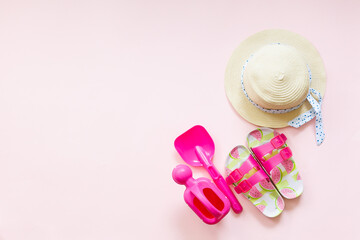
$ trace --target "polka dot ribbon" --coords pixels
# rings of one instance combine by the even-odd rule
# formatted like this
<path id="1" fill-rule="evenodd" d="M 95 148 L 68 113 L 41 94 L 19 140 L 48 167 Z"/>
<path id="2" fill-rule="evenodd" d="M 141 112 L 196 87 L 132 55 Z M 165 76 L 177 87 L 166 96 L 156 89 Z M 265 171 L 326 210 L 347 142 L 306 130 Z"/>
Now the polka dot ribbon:
<path id="1" fill-rule="evenodd" d="M 323 128 L 322 117 L 321 108 L 322 98 L 320 93 L 314 89 L 310 87 L 310 91 L 307 97 L 308 102 L 311 104 L 312 108 L 308 111 L 302 114 L 287 123 L 291 126 L 297 128 L 308 122 L 314 118 L 315 116 L 316 120 L 315 126 L 316 128 L 316 142 L 318 146 L 323 142 L 325 137 L 325 133 Z M 313 93 L 318 99 L 318 101 L 313 97 L 311 93 Z"/>

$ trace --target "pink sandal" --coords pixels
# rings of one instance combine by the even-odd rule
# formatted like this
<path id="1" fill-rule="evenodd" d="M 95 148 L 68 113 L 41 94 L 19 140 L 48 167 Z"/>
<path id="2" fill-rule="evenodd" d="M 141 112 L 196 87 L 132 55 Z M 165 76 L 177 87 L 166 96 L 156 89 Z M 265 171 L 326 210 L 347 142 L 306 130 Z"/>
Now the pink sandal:
<path id="1" fill-rule="evenodd" d="M 280 134 L 274 130 L 269 128 L 260 128 L 251 132 L 247 137 L 249 147 L 271 178 L 272 181 L 275 185 L 282 196 L 288 199 L 292 199 L 301 195 L 303 191 L 303 184 L 299 172 L 296 167 L 295 162 L 292 156 L 292 152 L 286 143 L 287 138 L 284 134 Z"/>
<path id="2" fill-rule="evenodd" d="M 226 161 L 226 174 L 229 176 L 225 179 L 230 186 L 231 183 L 234 187 L 234 190 L 239 194 L 241 193 L 249 200 L 267 217 L 276 217 L 284 210 L 284 201 L 271 182 L 268 176 L 253 157 L 250 153 L 248 149 L 243 146 L 236 146 L 230 153 Z"/>

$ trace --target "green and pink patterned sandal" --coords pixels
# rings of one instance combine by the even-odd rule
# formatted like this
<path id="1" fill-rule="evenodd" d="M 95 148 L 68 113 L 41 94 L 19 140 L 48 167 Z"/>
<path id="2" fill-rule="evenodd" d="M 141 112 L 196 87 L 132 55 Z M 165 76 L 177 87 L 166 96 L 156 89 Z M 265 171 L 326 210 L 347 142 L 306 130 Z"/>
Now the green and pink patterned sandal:
<path id="1" fill-rule="evenodd" d="M 271 179 L 273 183 L 282 196 L 288 199 L 293 199 L 301 195 L 303 191 L 303 184 L 298 169 L 297 169 L 290 149 L 286 143 L 287 138 L 284 134 L 280 134 L 274 130 L 269 128 L 259 128 L 249 133 L 247 140 L 248 146 Z"/>
<path id="2" fill-rule="evenodd" d="M 226 161 L 226 173 L 227 177 L 226 180 L 229 185 L 233 185 L 236 192 L 240 194 L 241 193 L 249 200 L 267 217 L 276 217 L 284 210 L 284 202 L 282 197 L 275 189 L 268 176 L 253 157 L 250 153 L 248 149 L 243 146 L 236 146 L 230 153 Z"/>

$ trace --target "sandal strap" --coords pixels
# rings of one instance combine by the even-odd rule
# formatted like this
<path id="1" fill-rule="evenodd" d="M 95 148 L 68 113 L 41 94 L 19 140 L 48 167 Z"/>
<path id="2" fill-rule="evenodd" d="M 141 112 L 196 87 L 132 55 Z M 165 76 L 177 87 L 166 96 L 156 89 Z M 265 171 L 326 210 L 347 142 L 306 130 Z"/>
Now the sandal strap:
<path id="1" fill-rule="evenodd" d="M 259 146 L 252 148 L 251 149 L 255 155 L 258 159 L 262 159 L 266 154 L 271 154 L 273 150 L 278 149 L 280 149 L 285 143 L 287 139 L 287 138 L 284 134 L 280 134 L 271 139 L 270 141 Z"/>
<path id="2" fill-rule="evenodd" d="M 240 182 L 234 189 L 238 194 L 247 192 L 255 185 L 264 179 L 268 179 L 268 175 L 261 169 L 260 169 L 253 175 L 248 179 L 246 179 Z"/>
<path id="3" fill-rule="evenodd" d="M 280 151 L 280 152 L 269 159 L 265 161 L 262 157 L 260 160 L 264 168 L 268 173 L 276 166 L 283 161 L 288 159 L 292 157 L 292 152 L 290 148 L 288 147 L 286 147 L 281 150 Z"/>
<path id="4" fill-rule="evenodd" d="M 260 168 L 257 162 L 253 157 L 251 154 L 250 154 L 247 160 L 244 161 L 240 167 L 231 172 L 227 178 L 226 179 L 227 184 L 230 185 L 235 183 L 241 180 L 245 174 L 247 174 L 252 168 L 256 168 L 258 171 Z"/>

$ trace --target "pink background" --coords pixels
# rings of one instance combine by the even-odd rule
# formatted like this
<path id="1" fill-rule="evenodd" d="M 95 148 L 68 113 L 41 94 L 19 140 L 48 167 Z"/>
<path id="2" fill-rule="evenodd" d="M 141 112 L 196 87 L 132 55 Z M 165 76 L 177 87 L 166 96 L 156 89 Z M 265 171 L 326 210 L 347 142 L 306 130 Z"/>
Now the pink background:
<path id="1" fill-rule="evenodd" d="M 59 1 L 16 1 L 0 1 L 0 240 L 156 239 L 338 239 L 344 235 L 351 239 L 359 239 L 360 191 L 357 185 L 360 166 L 357 151 L 359 147 L 359 107 L 360 1 L 256 1 L 79 1 L 75 0 Z M 297 32 L 309 39 L 318 49 L 324 60 L 328 77 L 326 94 L 323 106 L 324 120 L 327 136 L 322 146 L 316 147 L 314 137 L 314 121 L 299 129 L 287 128 L 280 130 L 287 134 L 305 185 L 305 192 L 299 199 L 286 201 L 286 210 L 276 219 L 265 218 L 250 202 L 239 196 L 245 212 L 238 216 L 232 212 L 217 226 L 208 226 L 202 223 L 184 202 L 182 196 L 184 189 L 171 180 L 171 170 L 182 161 L 173 147 L 173 141 L 179 134 L 196 124 L 201 124 L 207 128 L 216 143 L 215 163 L 222 172 L 226 154 L 236 145 L 245 143 L 246 134 L 255 127 L 238 116 L 227 101 L 223 85 L 225 67 L 232 52 L 241 41 L 253 33 L 270 28 L 282 28 Z M 206 172 L 193 168 L 195 177 L 208 176 Z"/>

